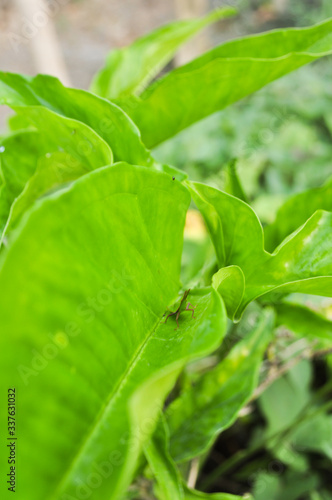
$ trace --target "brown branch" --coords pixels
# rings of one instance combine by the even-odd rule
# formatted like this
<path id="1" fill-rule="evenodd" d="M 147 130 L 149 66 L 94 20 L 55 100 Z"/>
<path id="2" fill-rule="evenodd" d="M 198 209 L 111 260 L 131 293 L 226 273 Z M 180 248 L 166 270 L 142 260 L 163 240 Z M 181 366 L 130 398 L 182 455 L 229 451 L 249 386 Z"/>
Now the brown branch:
<path id="1" fill-rule="evenodd" d="M 196 458 L 192 460 L 189 473 L 187 484 L 189 488 L 193 488 L 194 490 L 198 476 L 199 470 L 199 458 Z"/>

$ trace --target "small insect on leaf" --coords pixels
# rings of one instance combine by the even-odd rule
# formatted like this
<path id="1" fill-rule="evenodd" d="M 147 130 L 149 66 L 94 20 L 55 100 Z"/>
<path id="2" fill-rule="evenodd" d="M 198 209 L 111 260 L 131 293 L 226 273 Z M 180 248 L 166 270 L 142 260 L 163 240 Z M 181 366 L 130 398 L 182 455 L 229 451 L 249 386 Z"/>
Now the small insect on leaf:
<path id="1" fill-rule="evenodd" d="M 170 311 L 169 312 L 164 323 L 166 323 L 169 317 L 174 316 L 177 324 L 177 328 L 175 328 L 176 331 L 179 327 L 179 322 L 178 322 L 181 312 L 186 311 L 191 311 L 192 313 L 192 318 L 195 318 L 194 314 L 196 306 L 193 306 L 189 301 L 187 304 L 187 298 L 190 292 L 190 288 L 184 292 L 184 293 L 182 297 L 178 308 L 174 312 Z M 166 314 L 165 312 L 164 317 Z"/>

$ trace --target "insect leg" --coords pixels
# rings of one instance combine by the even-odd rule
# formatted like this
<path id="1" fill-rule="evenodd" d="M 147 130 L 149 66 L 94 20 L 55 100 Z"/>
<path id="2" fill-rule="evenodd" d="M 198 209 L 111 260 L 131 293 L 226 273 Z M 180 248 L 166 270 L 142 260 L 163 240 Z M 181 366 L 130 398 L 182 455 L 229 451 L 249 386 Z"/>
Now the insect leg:
<path id="1" fill-rule="evenodd" d="M 180 314 L 180 310 L 178 310 L 176 316 L 175 320 L 176 318 L 177 328 L 175 329 L 176 331 L 179 327 L 179 323 L 178 321 Z"/>
<path id="2" fill-rule="evenodd" d="M 187 304 L 186 311 L 191 311 L 192 313 L 192 318 L 195 318 L 194 314 L 195 310 L 195 308 L 198 306 L 193 306 L 192 304 L 188 302 Z M 192 306 L 192 309 L 189 308 L 189 306 Z"/>
<path id="3" fill-rule="evenodd" d="M 166 323 L 169 317 L 174 315 L 177 313 L 175 312 L 170 312 L 167 316 L 165 321 L 163 322 Z"/>

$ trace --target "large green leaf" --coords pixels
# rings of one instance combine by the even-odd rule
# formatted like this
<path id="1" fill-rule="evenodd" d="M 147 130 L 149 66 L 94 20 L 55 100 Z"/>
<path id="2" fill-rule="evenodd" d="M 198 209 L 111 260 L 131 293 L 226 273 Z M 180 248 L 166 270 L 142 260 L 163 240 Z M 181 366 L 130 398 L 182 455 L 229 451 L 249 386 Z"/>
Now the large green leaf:
<path id="1" fill-rule="evenodd" d="M 290 438 L 294 447 L 302 451 L 311 451 L 324 454 L 332 461 L 332 416 L 325 413 L 321 413 L 304 422 L 299 424 L 295 429 Z"/>
<path id="2" fill-rule="evenodd" d="M 163 416 L 159 421 L 157 429 L 147 446 L 145 448 L 145 453 L 151 467 L 158 483 L 157 498 L 161 500 L 251 500 L 250 494 L 242 497 L 222 493 L 212 494 L 205 493 L 189 488 L 182 482 L 180 474 L 175 463 L 169 453 L 169 432 Z"/>
<path id="3" fill-rule="evenodd" d="M 259 404 L 268 424 L 266 431 L 267 435 L 273 435 L 277 432 L 287 429 L 287 433 L 284 439 L 277 438 L 270 441 L 270 446 L 274 454 L 293 468 L 304 470 L 310 466 L 300 453 L 311 451 L 323 454 L 332 461 L 332 416 L 327 414 L 324 405 L 317 406 L 310 396 L 310 386 L 312 382 L 312 371 L 309 361 L 305 360 L 291 369 L 285 376 L 275 381 L 262 395 L 259 400 Z M 306 418 L 302 415 L 305 409 Z M 287 407 L 287 412 L 283 411 Z"/>
<path id="4" fill-rule="evenodd" d="M 267 434 L 272 436 L 292 425 L 310 400 L 310 386 L 312 379 L 312 369 L 309 360 L 305 360 L 290 369 L 288 373 L 274 381 L 262 394 L 258 400 L 259 406 L 267 422 Z M 287 407 L 287 412 L 284 411 Z"/>
<path id="5" fill-rule="evenodd" d="M 50 145 L 47 139 L 47 134 L 41 135 L 36 130 L 19 132 L 0 139 L 1 149 L 0 159 L 1 173 L 4 183 L 7 187 L 13 199 L 22 191 L 26 183 L 36 169 L 36 158 L 49 152 Z"/>
<path id="6" fill-rule="evenodd" d="M 265 469 L 259 469 L 253 476 L 255 483 L 253 489 L 253 496 L 255 500 L 298 500 L 304 498 L 307 500 L 328 500 L 325 496 L 323 497 L 319 495 L 317 496 L 313 494 L 316 488 L 319 488 L 321 481 L 318 475 L 314 471 L 309 471 L 305 474 L 288 470 L 281 474 L 277 474 L 274 472 L 269 472 Z"/>
<path id="7" fill-rule="evenodd" d="M 227 42 L 189 63 L 171 72 L 147 88 L 140 97 L 119 100 L 120 104 L 133 119 L 141 131 L 143 140 L 148 147 L 154 147 L 190 125 L 258 90 L 270 82 L 312 61 L 332 53 L 332 19 L 312 27 L 301 29 L 283 29 Z"/>
<path id="8" fill-rule="evenodd" d="M 278 211 L 276 219 L 273 223 L 264 228 L 265 244 L 267 250 L 272 251 L 289 235 L 305 222 L 315 211 L 320 209 L 328 211 L 332 211 L 332 178 L 321 188 L 315 188 L 295 195 L 288 199 L 281 207 Z"/>
<path id="9" fill-rule="evenodd" d="M 224 191 L 238 198 L 247 203 L 249 203 L 248 198 L 242 186 L 237 170 L 237 161 L 238 160 L 234 159 L 229 162 L 225 171 L 225 176 L 224 187 Z"/>
<path id="10" fill-rule="evenodd" d="M 188 460 L 207 451 L 219 433 L 232 424 L 237 417 L 238 413 L 250 398 L 257 384 L 259 371 L 265 350 L 273 332 L 274 316 L 271 311 L 265 310 L 261 315 L 257 324 L 231 351 L 228 356 L 213 369 L 199 379 L 197 384 L 185 389 L 179 398 L 172 403 L 168 411 L 168 421 L 171 433 L 171 445 L 170 450 L 173 457 L 178 461 Z"/>
<path id="11" fill-rule="evenodd" d="M 34 172 L 36 168 L 36 159 L 41 155 L 45 155 L 49 150 L 49 146 L 37 132 L 27 131 L 16 133 L 11 136 L 1 139 L 1 148 L 0 161 L 1 175 L 3 183 L 1 187 L 0 198 L 0 233 L 2 233 L 6 223 L 12 202 L 20 194 L 28 180 Z"/>
<path id="12" fill-rule="evenodd" d="M 245 287 L 245 277 L 240 267 L 239 266 L 229 265 L 231 266 L 219 268 L 218 272 L 213 275 L 212 280 L 212 285 L 220 294 L 223 298 L 228 315 L 233 320 L 236 312 L 240 306 L 244 295 Z"/>
<path id="13" fill-rule="evenodd" d="M 146 168 L 122 164 L 96 170 L 75 181 L 67 190 L 58 192 L 37 202 L 14 232 L 1 258 L 0 279 L 0 314 L 1 318 L 0 361 L 3 373 L 1 388 L 16 387 L 18 401 L 19 459 L 24 465 L 20 470 L 20 500 L 70 500 L 87 495 L 92 499 L 117 499 L 129 483 L 143 443 L 151 434 L 164 399 L 185 362 L 194 357 L 205 355 L 219 345 L 225 329 L 225 310 L 219 295 L 211 288 L 190 292 L 190 300 L 196 307 L 195 319 L 189 312 L 181 314 L 179 330 L 171 317 L 165 325 L 161 321 L 167 306 L 171 306 L 178 294 L 184 220 L 190 199 L 187 189 L 169 176 Z M 7 418 L 6 407 L 1 405 L 1 423 Z"/>
<path id="14" fill-rule="evenodd" d="M 37 198 L 54 189 L 85 174 L 90 171 L 107 165 L 111 165 L 113 161 L 112 151 L 107 143 L 91 129 L 83 123 L 76 120 L 66 118 L 40 106 L 28 106 L 18 112 L 26 120 L 36 128 L 39 133 L 24 132 L 16 134 L 4 141 L 4 147 L 2 167 L 7 188 L 1 194 L 6 197 L 9 208 L 12 203 L 10 214 L 6 224 L 4 235 L 16 225 L 21 216 Z M 25 149 L 19 150 L 20 156 L 14 147 L 29 146 L 25 154 Z"/>
<path id="15" fill-rule="evenodd" d="M 0 72 L 0 104 L 5 104 L 15 109 L 20 106 L 44 106 L 62 115 L 82 122 L 89 126 L 109 144 L 114 154 L 115 161 L 123 161 L 144 166 L 153 164 L 152 158 L 141 141 L 139 130 L 125 113 L 113 103 L 82 90 L 66 88 L 56 78 L 45 75 L 39 75 L 33 78 L 10 73 Z"/>
<path id="16" fill-rule="evenodd" d="M 308 462 L 306 457 L 298 452 L 292 445 L 292 439 L 290 435 L 286 435 L 283 440 L 280 434 L 283 431 L 294 429 L 299 425 L 298 418 L 310 400 L 310 385 L 312 377 L 311 363 L 307 360 L 303 360 L 302 362 L 292 367 L 286 375 L 274 381 L 263 393 L 258 400 L 259 406 L 267 421 L 267 426 L 265 430 L 266 437 L 270 437 L 267 446 L 276 457 L 291 468 L 303 472 L 308 469 Z"/>
<path id="17" fill-rule="evenodd" d="M 242 497 L 237 496 L 225 493 L 216 493 L 210 494 L 187 488 L 185 488 L 185 500 L 254 500 L 250 494 L 246 494 Z"/>
<path id="18" fill-rule="evenodd" d="M 144 452 L 147 459 L 157 481 L 159 491 L 157 495 L 159 500 L 185 500 L 184 487 L 179 470 L 178 470 L 169 453 L 169 433 L 165 419 L 163 415 L 161 415 L 156 429 L 151 439 L 144 448 Z"/>
<path id="19" fill-rule="evenodd" d="M 205 220 L 212 238 L 220 268 L 226 268 L 231 271 L 219 271 L 215 285 L 220 292 L 224 289 L 229 317 L 238 319 L 249 302 L 262 295 L 269 294 L 267 299 L 273 299 L 272 293 L 284 294 L 294 292 L 299 292 L 332 297 L 332 213 L 319 210 L 301 227 L 291 235 L 271 254 L 264 250 L 263 230 L 259 220 L 249 205 L 232 196 L 203 184 L 187 182 L 195 201 Z M 244 293 L 241 284 L 239 267 L 244 276 Z M 237 280 L 230 279 L 229 272 L 236 273 Z M 225 286 L 223 280 L 229 281 Z M 230 285 L 231 291 L 227 291 Z"/>
<path id="20" fill-rule="evenodd" d="M 91 85 L 91 91 L 103 97 L 112 99 L 132 94 L 139 95 L 144 88 L 172 58 L 181 45 L 187 41 L 205 27 L 219 19 L 234 14 L 235 10 L 230 8 L 216 9 L 200 19 L 183 20 L 174 22 L 159 28 L 138 39 L 128 47 L 114 50 L 109 54 L 105 67 L 98 72 Z"/>

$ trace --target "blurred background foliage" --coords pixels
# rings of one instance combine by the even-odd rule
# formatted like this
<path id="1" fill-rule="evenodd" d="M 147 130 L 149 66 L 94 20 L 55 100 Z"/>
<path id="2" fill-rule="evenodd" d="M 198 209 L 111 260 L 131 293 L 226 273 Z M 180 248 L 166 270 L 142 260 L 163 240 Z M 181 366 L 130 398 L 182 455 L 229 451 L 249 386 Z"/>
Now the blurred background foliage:
<path id="1" fill-rule="evenodd" d="M 185 170 L 192 179 L 222 188 L 225 183 L 225 167 L 233 158 L 237 158 L 237 171 L 252 205 L 263 223 L 272 222 L 277 209 L 289 195 L 309 188 L 321 186 L 332 172 L 332 89 L 331 85 L 332 69 L 331 60 L 321 60 L 289 75 L 225 110 L 196 124 L 160 146 L 155 151 L 156 157 L 164 162 L 173 164 Z M 236 26 L 235 32 L 243 34 L 287 26 L 305 26 L 332 16 L 332 2 L 322 1 L 281 2 L 283 6 L 281 13 L 274 9 L 278 2 L 242 1 L 238 17 L 227 22 Z"/>
<path id="2" fill-rule="evenodd" d="M 272 222 L 277 209 L 290 194 L 321 186 L 331 173 L 332 143 L 332 89 L 330 84 L 332 73 L 331 62 L 327 60 L 302 69 L 270 85 L 256 94 L 197 124 L 162 145 L 155 151 L 156 157 L 166 163 L 170 163 L 186 170 L 190 178 L 223 188 L 225 180 L 225 167 L 233 158 L 237 158 L 237 172 L 245 188 L 246 193 L 262 222 Z"/>

